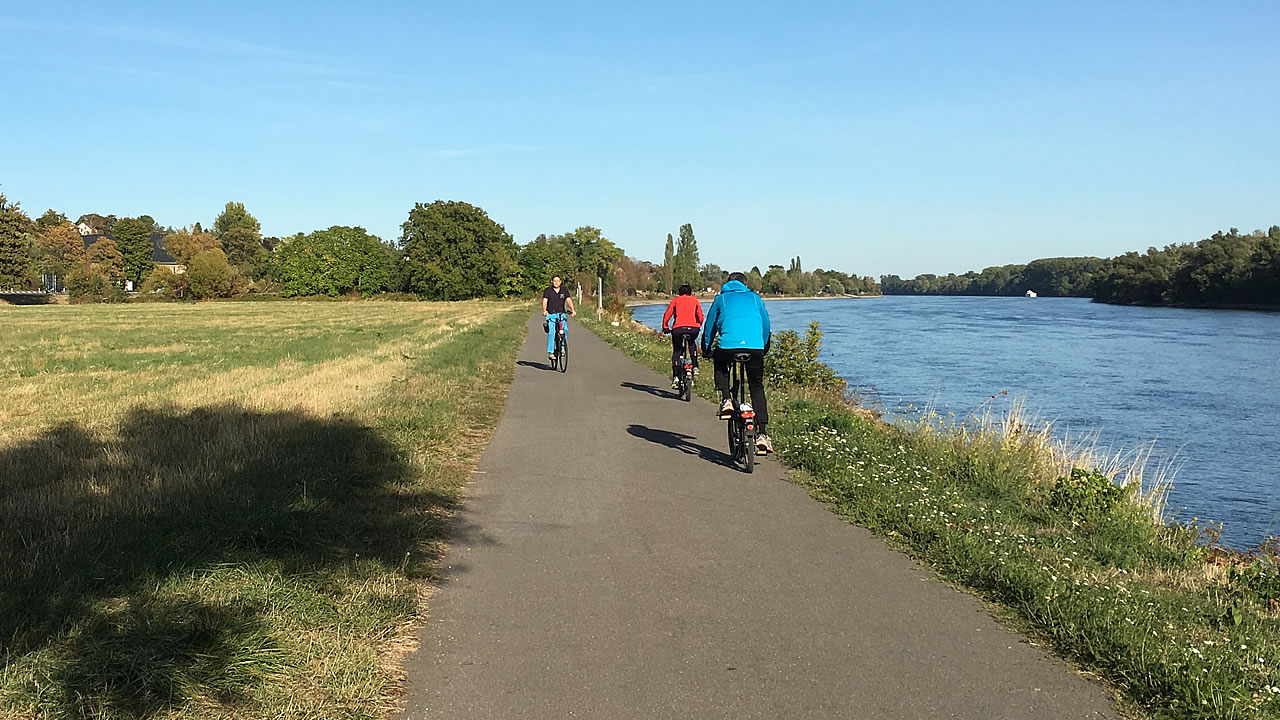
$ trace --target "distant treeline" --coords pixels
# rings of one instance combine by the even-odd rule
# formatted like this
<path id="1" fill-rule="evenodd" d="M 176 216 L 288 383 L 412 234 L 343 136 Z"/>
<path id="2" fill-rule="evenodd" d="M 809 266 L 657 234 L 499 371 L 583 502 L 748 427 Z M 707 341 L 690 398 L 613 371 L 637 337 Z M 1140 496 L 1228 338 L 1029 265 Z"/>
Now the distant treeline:
<path id="1" fill-rule="evenodd" d="M 1145 253 L 1130 252 L 1113 258 L 1079 257 L 1038 259 L 1027 264 L 990 267 L 978 272 L 940 276 L 925 273 L 907 281 L 895 275 L 881 276 L 881 291 L 887 295 L 947 295 L 1020 296 L 1031 290 L 1042 296 L 1087 297 L 1106 303 L 1154 305 L 1241 305 L 1280 306 L 1280 225 L 1242 235 L 1235 227 L 1195 243 L 1173 244 L 1161 249 L 1151 248 Z"/>

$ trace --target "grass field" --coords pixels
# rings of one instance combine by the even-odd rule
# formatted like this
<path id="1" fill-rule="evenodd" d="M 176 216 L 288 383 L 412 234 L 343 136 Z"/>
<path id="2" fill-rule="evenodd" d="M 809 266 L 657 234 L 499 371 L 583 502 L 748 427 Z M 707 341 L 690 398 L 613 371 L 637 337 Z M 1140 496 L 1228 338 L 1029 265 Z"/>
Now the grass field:
<path id="1" fill-rule="evenodd" d="M 398 686 L 397 659 L 407 648 L 430 585 L 447 520 L 501 410 L 527 314 L 524 306 L 496 303 L 359 303 L 306 303 L 0 307 L 0 714 L 6 717 L 143 718 L 373 718 L 394 704 Z"/>

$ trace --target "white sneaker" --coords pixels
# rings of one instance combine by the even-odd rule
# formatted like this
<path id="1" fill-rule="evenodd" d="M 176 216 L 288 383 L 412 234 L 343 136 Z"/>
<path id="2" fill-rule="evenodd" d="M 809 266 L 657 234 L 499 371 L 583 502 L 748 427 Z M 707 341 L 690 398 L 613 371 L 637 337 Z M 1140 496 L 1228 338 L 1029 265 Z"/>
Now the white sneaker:
<path id="1" fill-rule="evenodd" d="M 727 420 L 733 416 L 733 404 L 731 399 L 727 399 L 723 401 L 718 414 L 720 419 L 723 419 Z"/>
<path id="2" fill-rule="evenodd" d="M 740 406 L 740 411 L 744 413 L 753 412 L 752 406 L 748 402 L 743 402 Z"/>
<path id="3" fill-rule="evenodd" d="M 757 435 L 756 442 L 756 446 L 757 454 L 766 454 L 774 452 L 773 444 L 770 438 L 765 434 Z"/>
<path id="4" fill-rule="evenodd" d="M 671 388 L 674 390 L 678 390 L 680 387 L 680 382 L 678 378 L 673 378 Z"/>

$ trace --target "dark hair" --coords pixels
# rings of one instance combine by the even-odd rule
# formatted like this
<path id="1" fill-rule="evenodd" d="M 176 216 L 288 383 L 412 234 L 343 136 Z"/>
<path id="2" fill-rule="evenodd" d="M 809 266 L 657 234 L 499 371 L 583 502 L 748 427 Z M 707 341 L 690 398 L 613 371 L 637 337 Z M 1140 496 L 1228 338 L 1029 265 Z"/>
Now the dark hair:
<path id="1" fill-rule="evenodd" d="M 736 281 L 741 282 L 745 284 L 747 280 L 747 276 L 741 272 L 734 272 L 729 274 L 728 279 L 730 281 Z"/>
<path id="2" fill-rule="evenodd" d="M 692 290 L 690 284 L 684 284 L 679 287 L 678 292 L 679 295 L 692 295 Z"/>

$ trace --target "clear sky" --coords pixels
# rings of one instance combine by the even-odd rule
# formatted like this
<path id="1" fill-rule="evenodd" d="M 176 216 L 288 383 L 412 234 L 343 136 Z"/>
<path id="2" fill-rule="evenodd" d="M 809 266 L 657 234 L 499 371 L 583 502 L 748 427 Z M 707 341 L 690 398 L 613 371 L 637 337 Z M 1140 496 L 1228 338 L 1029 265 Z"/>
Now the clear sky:
<path id="1" fill-rule="evenodd" d="M 1118 252 L 1198 239 L 1230 225 L 1249 230 L 1280 222 L 1280 4 L 1273 2 L 868 3 L 850 2 L 376 2 L 76 2 L 0 1 L 0 190 L 32 212 L 150 214 L 163 224 L 209 223 L 227 200 L 243 201 L 272 236 L 349 223 L 393 240 L 413 203 L 455 198 L 481 206 L 521 242 L 591 223 L 637 258 L 660 260 L 666 234 L 692 222 L 703 259 L 733 270 L 802 256 L 804 264 L 867 274 L 961 271 L 1040 257 Z"/>

